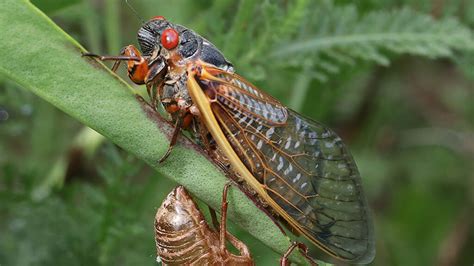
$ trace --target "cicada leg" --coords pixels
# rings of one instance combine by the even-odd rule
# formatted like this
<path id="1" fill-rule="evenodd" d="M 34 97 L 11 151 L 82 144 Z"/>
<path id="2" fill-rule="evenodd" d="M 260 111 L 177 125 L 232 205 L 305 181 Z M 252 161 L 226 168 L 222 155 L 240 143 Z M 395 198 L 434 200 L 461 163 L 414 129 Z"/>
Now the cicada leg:
<path id="1" fill-rule="evenodd" d="M 220 250 L 223 255 L 227 251 L 226 244 L 226 239 L 239 251 L 240 255 L 234 258 L 237 260 L 241 260 L 241 262 L 250 262 L 252 261 L 250 253 L 247 246 L 230 233 L 227 230 L 226 222 L 227 220 L 227 212 L 228 204 L 227 197 L 229 189 L 233 182 L 227 182 L 223 188 L 221 208 L 221 216 L 219 230 L 219 234 Z M 212 222 L 216 225 L 217 221 L 216 220 Z M 213 216 L 213 220 L 216 218 Z M 252 265 L 254 263 L 248 263 Z"/>
<path id="2" fill-rule="evenodd" d="M 163 85 L 162 80 L 166 71 L 165 63 L 161 57 L 158 57 L 151 60 L 147 57 L 142 56 L 138 49 L 132 45 L 128 45 L 121 50 L 120 55 L 116 56 L 104 56 L 91 53 L 83 53 L 82 56 L 92 57 L 102 61 L 115 61 L 111 69 L 114 72 L 116 72 L 122 61 L 127 61 L 127 68 L 128 76 L 135 84 L 140 85 L 146 84 L 148 94 L 149 94 L 152 108 L 156 109 L 157 93 L 152 93 L 154 87 L 158 87 L 157 92 L 161 89 L 159 87 Z"/>
<path id="3" fill-rule="evenodd" d="M 160 92 L 163 88 L 164 84 L 164 77 L 166 73 L 166 68 L 165 63 L 160 57 L 158 59 L 151 61 L 148 66 L 149 70 L 144 79 L 151 104 L 151 105 L 155 111 L 159 97 Z"/>
<path id="4" fill-rule="evenodd" d="M 296 242 L 293 242 L 285 253 L 280 260 L 280 265 L 283 266 L 289 266 L 290 264 L 289 257 L 296 247 L 300 252 L 307 260 L 310 264 L 311 265 L 317 266 L 318 265 L 308 254 L 308 249 L 305 244 Z"/>
<path id="5" fill-rule="evenodd" d="M 185 129 L 189 127 L 192 122 L 194 114 L 189 111 L 190 110 L 184 109 L 176 120 L 175 125 L 170 142 L 168 148 L 166 152 L 158 162 L 161 163 L 167 159 L 171 153 L 174 147 L 181 132 L 181 129 Z"/>
<path id="6" fill-rule="evenodd" d="M 128 45 L 121 50 L 120 55 L 116 56 L 105 56 L 99 55 L 92 53 L 84 53 L 81 55 L 88 57 L 92 57 L 102 61 L 115 61 L 111 71 L 116 72 L 122 61 L 127 61 L 127 67 L 128 75 L 133 82 L 140 85 L 145 83 L 145 78 L 149 71 L 147 59 L 143 58 L 137 48 L 132 45 Z"/>
<path id="7" fill-rule="evenodd" d="M 250 253 L 246 245 L 240 241 L 234 236 L 227 231 L 227 222 L 226 224 L 227 217 L 227 213 L 228 203 L 227 198 L 228 190 L 232 184 L 230 180 L 226 184 L 223 189 L 221 207 L 221 215 L 220 224 L 217 218 L 215 210 L 210 207 L 209 208 L 213 225 L 217 229 L 219 233 L 219 237 L 220 247 L 221 252 L 225 252 L 226 248 L 226 239 L 240 252 L 241 256 L 249 256 Z"/>
<path id="8" fill-rule="evenodd" d="M 224 186 L 222 195 L 221 212 L 221 217 L 219 233 L 220 243 L 220 250 L 223 251 L 226 249 L 226 244 L 225 240 L 227 231 L 226 227 L 227 209 L 228 205 L 227 198 L 228 190 L 231 185 L 229 182 Z"/>
<path id="9" fill-rule="evenodd" d="M 180 118 L 181 119 L 177 119 L 175 125 L 173 133 L 167 150 L 165 154 L 162 156 L 158 162 L 161 163 L 165 161 L 169 156 L 170 155 L 172 150 L 176 143 L 179 135 L 180 134 L 183 122 L 184 119 Z"/>

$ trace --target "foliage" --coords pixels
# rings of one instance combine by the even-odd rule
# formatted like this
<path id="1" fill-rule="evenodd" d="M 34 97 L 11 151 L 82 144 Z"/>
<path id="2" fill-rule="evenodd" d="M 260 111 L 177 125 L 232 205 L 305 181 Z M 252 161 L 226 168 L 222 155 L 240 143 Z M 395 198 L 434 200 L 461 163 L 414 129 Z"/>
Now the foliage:
<path id="1" fill-rule="evenodd" d="M 474 73 L 472 69 L 474 61 L 474 2 L 459 0 L 448 1 L 372 0 L 355 3 L 345 0 L 241 1 L 179 1 L 135 0 L 131 3 L 143 18 L 162 15 L 197 31 L 218 46 L 242 75 L 287 104 L 335 128 L 349 144 L 361 171 L 369 200 L 374 209 L 377 232 L 377 264 L 415 265 L 472 263 L 474 191 L 472 174 L 474 114 Z M 2 34 L 0 59 L 0 109 L 0 254 L 0 264 L 15 265 L 81 264 L 132 265 L 156 264 L 151 226 L 155 208 L 176 183 L 162 177 L 170 177 L 192 189 L 196 196 L 215 207 L 219 204 L 218 194 L 224 179 L 201 155 L 180 145 L 165 165 L 157 167 L 155 163 L 166 148 L 166 137 L 142 112 L 126 85 L 81 60 L 71 38 L 66 40 L 54 30 L 45 35 L 40 34 L 46 27 L 40 14 L 25 17 L 5 4 L 0 6 L 0 27 Z M 94 52 L 116 54 L 121 46 L 135 42 L 135 34 L 140 22 L 126 5 L 118 1 L 100 0 L 50 1 L 34 0 L 35 4 L 87 49 Z M 267 223 L 254 228 L 237 219 L 234 210 L 231 216 L 238 225 L 230 230 L 248 244 L 260 265 L 274 264 L 279 256 L 245 231 L 277 237 L 277 232 L 266 232 Z M 82 125 L 20 87 L 27 88 L 87 125 L 92 127 L 127 151 L 121 150 L 107 140 L 100 146 L 100 139 L 89 141 L 77 136 Z M 230 203 L 241 206 L 241 195 L 233 192 Z M 193 179 L 194 174 L 202 172 L 208 179 Z M 263 218 L 246 217 L 258 225 Z M 153 166 L 158 172 L 151 170 L 142 160 Z M 87 148 L 84 143 L 95 143 Z M 160 124 L 162 130 L 170 127 Z"/>
<path id="2" fill-rule="evenodd" d="M 361 15 L 355 5 L 336 6 L 330 1 L 314 1 L 300 0 L 290 4 L 283 10 L 268 2 L 261 7 L 264 10 L 256 10 L 255 13 L 263 13 L 264 20 L 248 31 L 235 30 L 235 34 L 230 31 L 233 40 L 223 46 L 230 58 L 236 58 L 241 65 L 261 63 L 270 59 L 269 65 L 276 64 L 295 67 L 307 66 L 301 62 L 313 62 L 313 76 L 326 82 L 328 75 L 338 73 L 343 65 L 354 66 L 358 59 L 372 61 L 381 65 L 388 65 L 390 61 L 389 55 L 404 54 L 420 55 L 432 58 L 453 56 L 453 50 L 474 50 L 473 37 L 470 30 L 451 17 L 437 21 L 428 15 L 415 12 L 409 8 L 387 11 L 370 11 Z M 252 46 L 248 47 L 242 46 L 234 39 L 239 37 L 237 31 L 247 35 L 239 38 L 251 40 Z M 245 24 L 237 21 L 233 25 Z"/>

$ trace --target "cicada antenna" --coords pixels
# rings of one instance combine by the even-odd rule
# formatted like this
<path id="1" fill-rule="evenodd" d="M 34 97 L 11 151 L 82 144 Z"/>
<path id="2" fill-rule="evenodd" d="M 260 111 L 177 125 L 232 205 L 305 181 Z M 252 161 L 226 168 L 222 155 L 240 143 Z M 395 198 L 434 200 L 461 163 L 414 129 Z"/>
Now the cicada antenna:
<path id="1" fill-rule="evenodd" d="M 141 16 L 140 18 L 140 15 L 138 13 L 129 2 L 129 0 L 125 0 L 125 2 L 130 9 L 135 15 L 142 23 L 143 25 L 145 22 Z"/>

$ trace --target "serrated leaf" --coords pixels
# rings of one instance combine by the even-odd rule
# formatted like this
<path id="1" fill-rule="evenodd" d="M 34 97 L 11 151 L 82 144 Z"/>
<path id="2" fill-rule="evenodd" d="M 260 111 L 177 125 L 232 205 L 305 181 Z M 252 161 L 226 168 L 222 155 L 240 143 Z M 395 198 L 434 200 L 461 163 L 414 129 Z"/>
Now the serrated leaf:
<path id="1" fill-rule="evenodd" d="M 392 11 L 376 11 L 367 13 L 362 16 L 358 14 L 357 9 L 352 5 L 340 7 L 332 6 L 327 4 L 322 4 L 327 10 L 325 15 L 315 15 L 310 27 L 305 27 L 306 33 L 296 36 L 290 36 L 274 46 L 267 55 L 270 62 L 274 60 L 304 60 L 309 56 L 316 58 L 322 54 L 328 55 L 341 65 L 350 64 L 356 60 L 364 60 L 374 62 L 381 65 L 388 65 L 392 54 L 411 54 L 431 58 L 448 57 L 452 56 L 454 51 L 465 51 L 474 49 L 474 36 L 469 29 L 453 19 L 446 19 L 437 21 L 427 15 L 418 13 L 408 9 L 403 9 Z M 320 64 L 316 66 L 316 71 L 333 73 L 334 67 L 330 64 L 327 68 Z"/>

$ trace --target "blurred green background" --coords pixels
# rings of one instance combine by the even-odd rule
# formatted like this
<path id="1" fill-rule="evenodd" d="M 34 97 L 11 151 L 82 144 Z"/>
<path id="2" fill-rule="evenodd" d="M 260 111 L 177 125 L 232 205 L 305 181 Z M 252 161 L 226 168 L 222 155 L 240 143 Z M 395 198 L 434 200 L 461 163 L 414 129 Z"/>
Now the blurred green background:
<path id="1" fill-rule="evenodd" d="M 365 190 L 374 214 L 376 231 L 377 253 L 374 265 L 472 265 L 474 261 L 474 74 L 474 2 L 466 0 L 382 0 L 370 0 L 355 4 L 347 0 L 324 1 L 287 1 L 131 0 L 132 4 L 144 20 L 159 15 L 193 29 L 218 46 L 240 74 L 294 109 L 335 129 L 350 147 L 363 177 Z M 0 76 L 0 265 L 156 265 L 152 224 L 156 208 L 175 184 L 153 172 L 148 166 L 21 87 Z M 89 50 L 101 54 L 117 54 L 124 45 L 136 43 L 136 33 L 141 23 L 122 0 L 33 0 L 36 5 Z M 233 225 L 230 230 L 249 245 L 258 265 L 276 265 L 279 256 Z"/>

